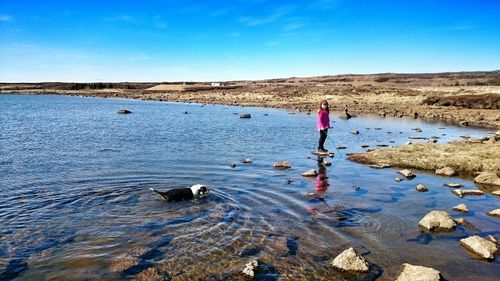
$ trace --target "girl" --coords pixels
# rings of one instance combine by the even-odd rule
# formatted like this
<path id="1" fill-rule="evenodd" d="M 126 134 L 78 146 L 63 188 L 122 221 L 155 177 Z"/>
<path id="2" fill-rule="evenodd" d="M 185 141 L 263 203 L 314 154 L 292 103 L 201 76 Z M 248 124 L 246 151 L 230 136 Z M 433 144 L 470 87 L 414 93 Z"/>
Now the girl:
<path id="1" fill-rule="evenodd" d="M 318 119 L 317 124 L 320 135 L 319 141 L 318 152 L 326 152 L 328 151 L 324 148 L 324 144 L 327 137 L 327 133 L 329 128 L 330 128 L 329 119 L 329 110 L 328 103 L 326 100 L 322 100 L 320 104 L 320 108 L 318 111 Z"/>

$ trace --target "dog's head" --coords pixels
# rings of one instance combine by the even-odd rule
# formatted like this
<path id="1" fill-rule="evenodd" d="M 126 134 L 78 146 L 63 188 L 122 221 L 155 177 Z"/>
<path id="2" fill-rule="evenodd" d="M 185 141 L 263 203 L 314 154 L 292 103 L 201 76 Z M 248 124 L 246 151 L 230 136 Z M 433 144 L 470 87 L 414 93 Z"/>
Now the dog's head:
<path id="1" fill-rule="evenodd" d="M 208 193 L 209 191 L 207 187 L 201 184 L 196 184 L 190 187 L 195 197 L 200 197 L 200 198 L 205 196 L 209 194 Z"/>

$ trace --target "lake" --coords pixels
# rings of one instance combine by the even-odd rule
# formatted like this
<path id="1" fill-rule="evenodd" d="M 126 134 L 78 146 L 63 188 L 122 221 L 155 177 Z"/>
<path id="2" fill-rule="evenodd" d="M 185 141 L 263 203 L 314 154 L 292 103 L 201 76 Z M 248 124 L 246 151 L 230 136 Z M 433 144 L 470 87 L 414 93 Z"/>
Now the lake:
<path id="1" fill-rule="evenodd" d="M 239 280 L 245 263 L 257 258 L 264 263 L 258 280 L 372 280 L 396 271 L 404 262 L 436 268 L 447 280 L 496 280 L 500 274 L 499 259 L 489 262 L 478 259 L 459 245 L 459 240 L 473 234 L 483 236 L 500 234 L 499 220 L 485 213 L 499 207 L 499 200 L 490 194 L 458 198 L 443 183 L 456 182 L 473 189 L 476 185 L 467 179 L 438 177 L 418 170 L 416 179 L 396 183 L 397 169 L 374 169 L 345 160 L 346 152 L 365 150 L 360 145 L 399 145 L 409 141 L 408 136 L 437 136 L 441 144 L 466 134 L 476 137 L 487 135 L 488 131 L 406 119 L 363 116 L 344 121 L 331 114 L 332 126 L 325 146 L 336 153 L 331 166 L 321 169 L 326 179 L 304 178 L 300 173 L 319 168 L 314 154 L 318 137 L 315 114 L 296 113 L 275 109 L 45 95 L 0 95 L 0 280 L 129 280 L 149 271 L 168 280 Z M 461 227 L 450 233 L 424 233 L 418 227 L 419 220 L 431 210 L 445 210 L 455 218 L 464 217 L 480 230 Z M 338 272 L 329 265 L 336 255 L 352 245 L 374 266 L 368 275 L 351 275 Z M 210 195 L 202 199 L 182 202 L 166 202 L 147 188 L 153 187 L 159 190 L 187 186 L 196 183 L 206 184 L 211 190 Z M 462 215 L 451 209 L 459 203 L 466 203 L 471 212 Z M 273 169 L 273 162 L 291 161 L 291 169 Z M 425 193 L 415 192 L 415 186 L 421 182 L 431 190 Z M 134 112 L 126 115 L 115 114 L 122 107 Z M 334 149 L 334 143 L 348 148 L 339 152 Z M 242 113 L 251 113 L 251 119 L 239 119 Z M 252 164 L 240 163 L 244 158 L 252 158 Z M 360 135 L 349 134 L 353 129 L 360 130 Z M 414 132 L 415 127 L 421 127 L 422 133 Z"/>

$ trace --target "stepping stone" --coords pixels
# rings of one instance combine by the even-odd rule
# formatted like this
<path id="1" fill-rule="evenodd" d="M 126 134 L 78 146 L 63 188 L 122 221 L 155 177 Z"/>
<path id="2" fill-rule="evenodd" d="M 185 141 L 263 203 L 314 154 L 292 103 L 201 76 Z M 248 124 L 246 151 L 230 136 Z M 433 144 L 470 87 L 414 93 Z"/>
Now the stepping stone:
<path id="1" fill-rule="evenodd" d="M 456 189 L 452 191 L 453 193 L 461 198 L 465 196 L 466 195 L 474 195 L 478 196 L 480 195 L 484 195 L 484 192 L 480 190 L 470 190 L 460 189 Z"/>
<path id="2" fill-rule="evenodd" d="M 252 160 L 250 158 L 245 158 L 247 159 L 244 159 L 240 162 L 247 164 L 253 163 L 252 162 Z"/>
<path id="3" fill-rule="evenodd" d="M 429 267 L 417 266 L 406 263 L 404 263 L 403 268 L 400 274 L 395 281 L 437 281 L 441 280 L 440 272 L 437 270 Z"/>
<path id="4" fill-rule="evenodd" d="M 419 184 L 416 186 L 416 190 L 420 192 L 427 192 L 428 190 L 429 189 L 425 186 L 421 184 Z"/>
<path id="5" fill-rule="evenodd" d="M 239 117 L 243 119 L 246 119 L 251 118 L 251 114 L 241 114 Z"/>
<path id="6" fill-rule="evenodd" d="M 462 187 L 462 184 L 454 183 L 446 183 L 442 185 L 445 186 L 452 188 L 457 188 Z"/>
<path id="7" fill-rule="evenodd" d="M 398 173 L 404 176 L 408 179 L 414 178 L 416 176 L 411 170 L 406 169 L 398 171 Z"/>
<path id="8" fill-rule="evenodd" d="M 493 260 L 495 257 L 495 253 L 497 252 L 497 248 L 496 244 L 490 241 L 480 237 L 476 235 L 460 240 L 460 244 L 465 248 L 475 254 L 485 259 L 489 260 Z"/>
<path id="9" fill-rule="evenodd" d="M 307 177 L 316 177 L 317 175 L 317 174 L 316 170 L 312 169 L 307 171 L 303 173 L 302 172 L 302 176 Z"/>
<path id="10" fill-rule="evenodd" d="M 369 272 L 369 263 L 352 247 L 339 254 L 331 263 L 332 266 L 338 269 L 346 271 L 365 272 Z"/>
<path id="11" fill-rule="evenodd" d="M 456 172 L 453 168 L 449 167 L 445 167 L 441 169 L 436 169 L 435 172 L 438 175 L 447 176 L 449 176 L 447 177 L 456 175 Z"/>
<path id="12" fill-rule="evenodd" d="M 291 168 L 291 166 L 290 162 L 286 161 L 279 161 L 281 162 L 277 162 L 273 163 L 273 167 L 276 168 L 283 168 L 288 169 L 286 168 Z"/>
<path id="13" fill-rule="evenodd" d="M 453 207 L 453 210 L 460 212 L 469 212 L 469 211 L 468 207 L 464 204 L 463 203 L 458 205 L 457 205 Z"/>
<path id="14" fill-rule="evenodd" d="M 487 213 L 489 214 L 487 215 L 493 216 L 500 217 L 500 209 L 496 209 Z"/>
<path id="15" fill-rule="evenodd" d="M 441 231 L 439 230 L 451 231 L 456 227 L 456 223 L 448 213 L 444 211 L 433 210 L 426 215 L 420 220 L 419 225 L 429 230 L 434 230 Z"/>

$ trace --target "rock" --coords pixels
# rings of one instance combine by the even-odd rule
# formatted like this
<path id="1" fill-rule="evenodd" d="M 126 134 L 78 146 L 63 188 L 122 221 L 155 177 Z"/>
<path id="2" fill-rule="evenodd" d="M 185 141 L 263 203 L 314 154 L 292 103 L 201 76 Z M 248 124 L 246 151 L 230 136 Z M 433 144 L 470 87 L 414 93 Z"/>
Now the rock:
<path id="1" fill-rule="evenodd" d="M 456 172 L 453 168 L 449 167 L 445 167 L 441 169 L 436 169 L 435 173 L 438 175 L 449 176 L 453 176 L 457 173 Z"/>
<path id="2" fill-rule="evenodd" d="M 351 134 L 359 134 L 359 131 L 357 130 L 353 130 L 352 129 Z"/>
<path id="3" fill-rule="evenodd" d="M 441 280 L 440 272 L 437 270 L 429 267 L 417 266 L 406 263 L 404 263 L 403 268 L 401 272 L 395 281 L 437 281 Z"/>
<path id="4" fill-rule="evenodd" d="M 474 178 L 474 182 L 476 183 L 483 184 L 491 185 L 500 186 L 500 179 L 495 172 L 483 172 Z"/>
<path id="5" fill-rule="evenodd" d="M 468 221 L 466 219 L 462 218 L 457 218 L 459 219 L 455 219 L 455 222 L 460 225 L 466 227 L 476 230 L 480 230 L 478 228 Z"/>
<path id="6" fill-rule="evenodd" d="M 312 169 L 311 169 L 307 171 L 303 173 L 302 172 L 302 176 L 307 177 L 316 177 L 317 175 L 317 174 L 316 170 Z"/>
<path id="7" fill-rule="evenodd" d="M 407 138 L 411 139 L 415 139 L 416 140 L 420 139 L 424 140 L 429 139 L 427 137 L 419 136 L 410 136 Z"/>
<path id="8" fill-rule="evenodd" d="M 277 162 L 273 163 L 273 167 L 276 168 L 291 168 L 291 166 L 290 162 L 286 161 L 279 161 L 281 162 Z"/>
<path id="9" fill-rule="evenodd" d="M 367 144 L 362 144 L 361 147 L 364 148 L 369 147 L 369 145 Z"/>
<path id="10" fill-rule="evenodd" d="M 446 183 L 442 185 L 445 186 L 452 188 L 457 188 L 462 187 L 462 185 L 457 183 Z"/>
<path id="11" fill-rule="evenodd" d="M 126 109 L 121 109 L 116 112 L 119 114 L 128 114 L 132 113 L 132 112 Z"/>
<path id="12" fill-rule="evenodd" d="M 396 177 L 394 180 L 397 182 L 401 182 L 403 179 Z"/>
<path id="13" fill-rule="evenodd" d="M 351 247 L 340 254 L 331 262 L 332 266 L 338 269 L 346 271 L 367 272 L 369 271 L 369 265 L 360 254 Z"/>
<path id="14" fill-rule="evenodd" d="M 258 260 L 254 260 L 246 264 L 245 265 L 244 269 L 242 271 L 243 274 L 252 278 L 255 277 L 255 273 L 257 272 L 259 265 L 259 264 Z"/>
<path id="15" fill-rule="evenodd" d="M 251 118 L 251 114 L 241 114 L 239 117 L 243 119 L 246 119 Z"/>
<path id="16" fill-rule="evenodd" d="M 335 148 L 340 149 L 345 149 L 348 147 L 344 146 L 338 146 Z"/>
<path id="17" fill-rule="evenodd" d="M 496 190 L 496 191 L 491 192 L 491 194 L 496 196 L 500 196 L 500 190 Z"/>
<path id="18" fill-rule="evenodd" d="M 250 158 L 245 158 L 247 159 L 244 159 L 240 162 L 247 164 L 253 163 L 252 162 L 252 160 Z"/>
<path id="19" fill-rule="evenodd" d="M 398 171 L 398 173 L 404 176 L 408 179 L 414 178 L 415 176 L 411 170 L 406 169 Z"/>
<path id="20" fill-rule="evenodd" d="M 427 142 L 432 143 L 436 143 L 439 141 L 436 139 L 431 139 Z"/>
<path id="21" fill-rule="evenodd" d="M 498 241 L 493 235 L 488 235 L 488 240 L 490 240 L 492 242 L 496 244 Z"/>
<path id="22" fill-rule="evenodd" d="M 456 227 L 456 223 L 448 213 L 444 211 L 439 211 L 433 210 L 426 215 L 420 220 L 419 225 L 429 230 L 438 230 L 436 231 L 444 230 L 449 231 L 455 228 Z"/>
<path id="23" fill-rule="evenodd" d="M 456 189 L 452 191 L 454 194 L 462 198 L 463 196 L 468 195 L 475 195 L 479 196 L 480 195 L 484 195 L 484 192 L 479 190 L 468 190 L 460 189 Z"/>
<path id="24" fill-rule="evenodd" d="M 325 160 L 321 163 L 325 166 L 331 166 L 332 164 L 332 163 L 326 160 Z"/>
<path id="25" fill-rule="evenodd" d="M 494 216 L 500 217 L 500 209 L 496 209 L 487 213 L 489 214 L 487 215 Z"/>
<path id="26" fill-rule="evenodd" d="M 428 191 L 428 188 L 425 186 L 421 184 L 419 184 L 416 186 L 416 190 L 420 192 L 424 192 Z"/>
<path id="27" fill-rule="evenodd" d="M 460 125 L 464 126 L 468 126 L 468 122 L 466 121 L 462 121 L 461 120 Z"/>
<path id="28" fill-rule="evenodd" d="M 497 250 L 496 244 L 490 241 L 480 237 L 476 235 L 459 240 L 461 245 L 468 250 L 479 256 L 488 260 L 492 260 L 495 258 L 495 254 Z"/>
<path id="29" fill-rule="evenodd" d="M 453 207 L 453 210 L 460 212 L 469 212 L 469 210 L 466 205 L 462 203 L 462 204 L 457 205 Z"/>
<path id="30" fill-rule="evenodd" d="M 231 163 L 230 165 L 229 163 L 229 167 L 234 168 L 237 166 L 235 163 Z"/>
<path id="31" fill-rule="evenodd" d="M 380 165 L 370 165 L 369 167 L 373 168 L 378 169 L 390 168 L 392 166 L 387 164 L 382 164 Z"/>

